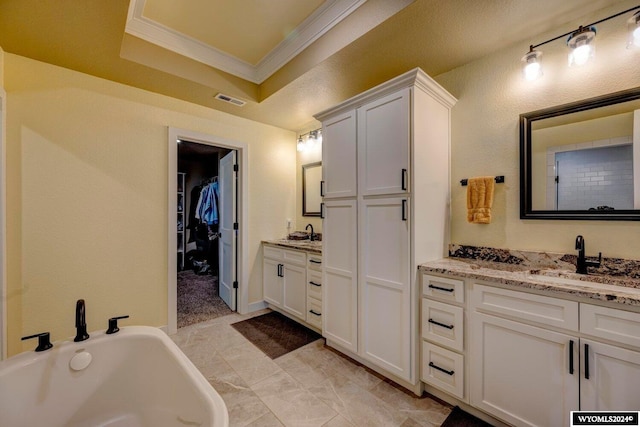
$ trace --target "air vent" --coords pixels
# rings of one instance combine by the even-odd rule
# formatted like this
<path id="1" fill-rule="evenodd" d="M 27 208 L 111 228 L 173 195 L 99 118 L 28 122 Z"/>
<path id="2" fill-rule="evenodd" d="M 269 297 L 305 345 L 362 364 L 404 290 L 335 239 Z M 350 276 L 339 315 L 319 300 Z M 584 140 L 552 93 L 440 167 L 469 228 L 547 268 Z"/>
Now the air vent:
<path id="1" fill-rule="evenodd" d="M 230 103 L 234 105 L 242 107 L 246 104 L 246 102 L 236 98 L 220 93 L 218 93 L 215 97 L 215 99 Z"/>

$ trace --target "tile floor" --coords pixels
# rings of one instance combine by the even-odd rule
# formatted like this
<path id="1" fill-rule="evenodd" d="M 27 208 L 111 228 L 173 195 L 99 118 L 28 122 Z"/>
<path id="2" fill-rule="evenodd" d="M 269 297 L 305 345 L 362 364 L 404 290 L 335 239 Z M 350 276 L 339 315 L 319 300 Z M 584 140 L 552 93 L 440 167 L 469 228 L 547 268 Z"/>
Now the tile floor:
<path id="1" fill-rule="evenodd" d="M 233 314 L 182 328 L 171 337 L 209 381 L 226 402 L 231 426 L 269 427 L 274 426 L 310 427 L 315 426 L 339 427 L 346 426 L 424 426 L 429 427 L 440 426 L 452 409 L 427 397 L 419 398 L 400 390 L 376 375 L 325 347 L 322 339 L 272 360 L 234 329 L 231 324 L 269 311 L 264 310 L 248 315 Z"/>

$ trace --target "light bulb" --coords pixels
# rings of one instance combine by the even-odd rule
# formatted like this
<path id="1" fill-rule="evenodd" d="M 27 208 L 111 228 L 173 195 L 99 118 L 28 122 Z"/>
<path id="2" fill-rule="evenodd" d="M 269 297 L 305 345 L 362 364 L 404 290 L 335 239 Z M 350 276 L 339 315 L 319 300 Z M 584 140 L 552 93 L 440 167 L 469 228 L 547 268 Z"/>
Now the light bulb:
<path id="1" fill-rule="evenodd" d="M 306 145 L 302 137 L 299 137 L 297 143 L 297 151 L 299 152 L 304 151 Z"/>
<path id="2" fill-rule="evenodd" d="M 596 28 L 592 26 L 590 27 L 581 27 L 568 38 L 567 44 L 571 50 L 568 56 L 568 60 L 569 66 L 581 66 L 586 64 L 594 56 L 595 50 L 594 41 L 596 34 Z"/>
<path id="3" fill-rule="evenodd" d="M 542 53 L 531 48 L 530 52 L 529 52 L 520 59 L 524 63 L 523 72 L 523 77 L 528 81 L 533 81 L 542 76 L 542 68 L 540 60 L 540 56 L 542 56 Z"/>
<path id="4" fill-rule="evenodd" d="M 572 53 L 573 59 L 573 63 L 576 65 L 581 66 L 587 63 L 591 55 L 591 46 L 586 44 L 575 48 Z"/>

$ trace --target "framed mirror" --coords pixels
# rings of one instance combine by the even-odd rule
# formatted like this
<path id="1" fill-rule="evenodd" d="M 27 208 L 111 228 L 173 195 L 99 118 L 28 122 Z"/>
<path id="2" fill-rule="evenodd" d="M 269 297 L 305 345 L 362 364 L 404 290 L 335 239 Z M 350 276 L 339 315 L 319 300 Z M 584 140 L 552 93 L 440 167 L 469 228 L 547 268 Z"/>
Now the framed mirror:
<path id="1" fill-rule="evenodd" d="M 520 219 L 624 220 L 640 220 L 640 87 L 607 95 L 527 113 L 520 115 Z"/>
<path id="2" fill-rule="evenodd" d="M 321 214 L 321 203 L 320 184 L 322 177 L 322 169 L 321 162 L 307 164 L 302 166 L 302 216 L 315 216 L 319 217 Z"/>

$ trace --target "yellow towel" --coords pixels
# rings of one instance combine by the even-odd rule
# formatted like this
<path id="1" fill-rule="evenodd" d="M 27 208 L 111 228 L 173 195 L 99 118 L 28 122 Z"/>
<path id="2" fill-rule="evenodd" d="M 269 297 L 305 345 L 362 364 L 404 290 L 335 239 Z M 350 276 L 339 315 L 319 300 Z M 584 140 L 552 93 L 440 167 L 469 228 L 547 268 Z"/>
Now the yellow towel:
<path id="1" fill-rule="evenodd" d="M 491 209 L 493 201 L 495 178 L 491 177 L 480 177 L 468 179 L 467 194 L 467 222 L 477 224 L 489 224 L 491 221 Z"/>

